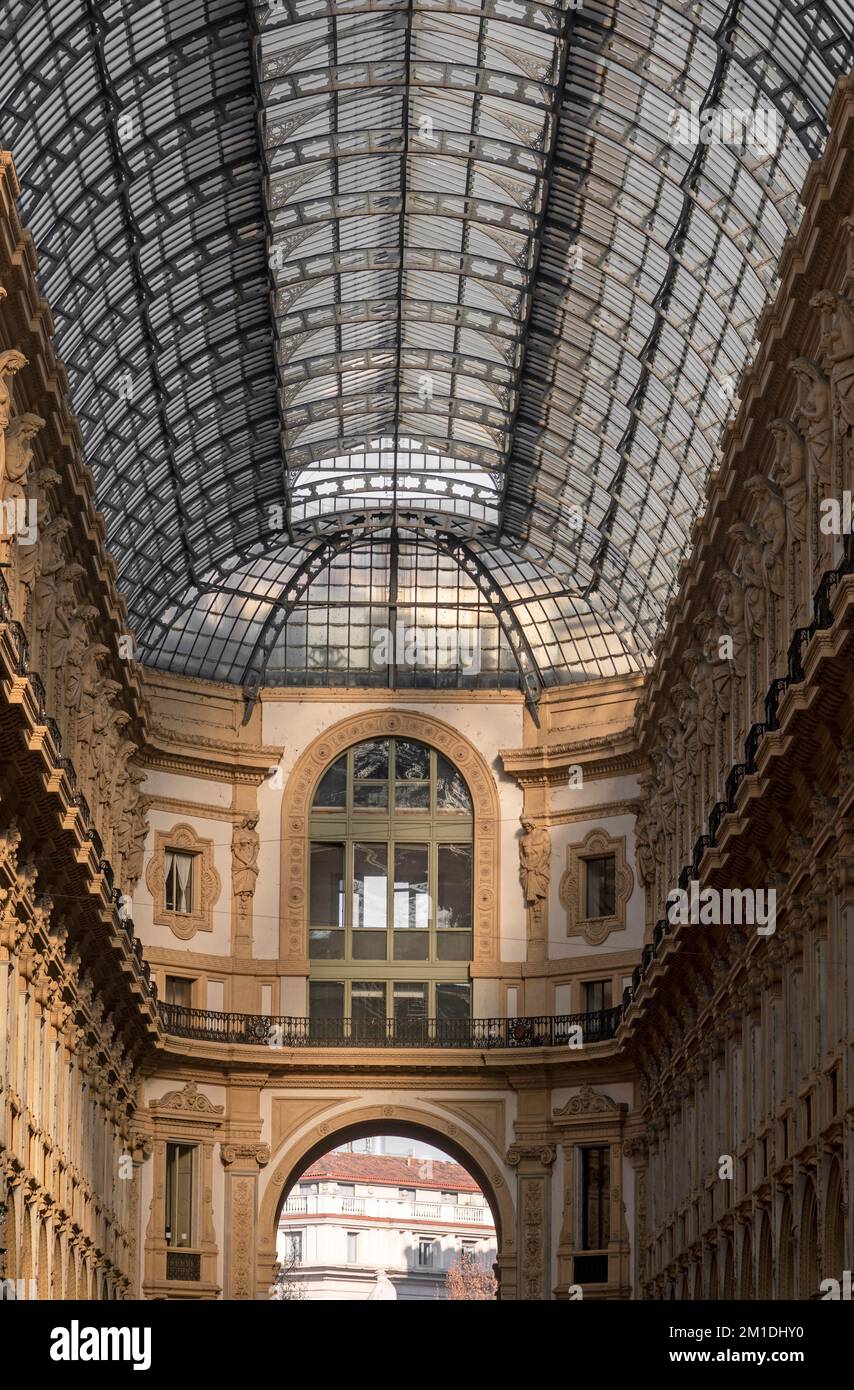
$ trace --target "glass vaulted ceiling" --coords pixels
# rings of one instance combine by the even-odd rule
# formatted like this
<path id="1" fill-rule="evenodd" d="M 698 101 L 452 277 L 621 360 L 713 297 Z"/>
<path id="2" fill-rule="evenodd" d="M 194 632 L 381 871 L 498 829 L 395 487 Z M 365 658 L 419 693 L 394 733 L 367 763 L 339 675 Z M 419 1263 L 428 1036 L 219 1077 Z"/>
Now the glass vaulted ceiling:
<path id="1" fill-rule="evenodd" d="M 301 670 L 380 680 L 364 653 L 370 615 L 457 610 L 459 625 L 482 629 L 496 684 L 505 683 L 509 651 L 528 688 L 643 667 L 662 616 L 761 312 L 776 288 L 775 271 L 810 159 L 821 152 L 832 82 L 854 65 L 850 0 L 586 0 L 582 6 L 503 0 L 284 0 L 265 6 L 222 0 L 10 1 L 0 31 L 0 136 L 12 149 L 83 437 L 137 633 L 153 665 L 242 683 L 298 682 Z M 701 140 L 696 120 L 712 111 L 754 113 L 770 140 Z"/>

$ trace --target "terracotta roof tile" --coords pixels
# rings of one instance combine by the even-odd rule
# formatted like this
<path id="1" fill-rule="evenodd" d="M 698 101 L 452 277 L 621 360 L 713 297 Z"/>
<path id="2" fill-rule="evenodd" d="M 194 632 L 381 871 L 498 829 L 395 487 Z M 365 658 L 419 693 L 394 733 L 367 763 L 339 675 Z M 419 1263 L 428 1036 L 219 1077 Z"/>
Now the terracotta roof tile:
<path id="1" fill-rule="evenodd" d="M 380 1155 L 356 1153 L 330 1153 L 317 1160 L 301 1176 L 299 1181 L 334 1180 L 381 1184 L 424 1189 L 457 1190 L 472 1193 L 480 1192 L 479 1186 L 462 1166 L 450 1160 L 424 1159 L 412 1156 Z"/>

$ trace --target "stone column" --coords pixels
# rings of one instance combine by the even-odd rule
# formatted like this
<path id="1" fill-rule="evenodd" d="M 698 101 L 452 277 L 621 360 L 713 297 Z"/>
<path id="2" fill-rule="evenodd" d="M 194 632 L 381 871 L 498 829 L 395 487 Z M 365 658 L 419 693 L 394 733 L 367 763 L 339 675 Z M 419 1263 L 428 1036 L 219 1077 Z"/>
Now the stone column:
<path id="1" fill-rule="evenodd" d="M 518 1169 L 517 1192 L 517 1242 L 519 1254 L 518 1297 L 523 1300 L 548 1301 L 551 1297 L 551 1168 L 556 1156 L 556 1149 L 550 1143 L 513 1143 L 507 1154 L 507 1163 Z"/>
<path id="2" fill-rule="evenodd" d="M 219 1154 L 226 1169 L 226 1212 L 224 1297 L 229 1300 L 249 1300 L 264 1294 L 265 1290 L 256 1291 L 255 1276 L 257 1233 L 257 1193 L 259 1170 L 270 1161 L 270 1150 L 267 1144 L 250 1143 L 224 1144 Z"/>

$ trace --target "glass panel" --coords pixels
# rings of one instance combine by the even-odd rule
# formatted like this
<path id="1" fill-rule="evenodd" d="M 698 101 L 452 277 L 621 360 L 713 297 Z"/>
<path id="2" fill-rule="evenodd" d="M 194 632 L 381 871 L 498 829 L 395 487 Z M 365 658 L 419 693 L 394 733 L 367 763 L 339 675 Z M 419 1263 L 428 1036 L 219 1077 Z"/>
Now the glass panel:
<path id="1" fill-rule="evenodd" d="M 309 929 L 309 959 L 331 959 L 340 960 L 344 958 L 345 950 L 345 932 L 340 930 L 318 929 Z"/>
<path id="2" fill-rule="evenodd" d="M 425 745 L 417 742 L 404 740 L 397 740 L 395 746 L 395 774 L 398 781 L 412 780 L 419 781 L 429 781 L 430 773 L 430 749 Z"/>
<path id="3" fill-rule="evenodd" d="M 416 960 L 423 961 L 428 960 L 429 933 L 425 931 L 407 930 L 394 932 L 394 960 Z"/>
<path id="4" fill-rule="evenodd" d="M 437 935 L 437 959 L 441 961 L 467 961 L 471 959 L 472 939 L 470 932 L 458 931 L 439 931 Z"/>
<path id="5" fill-rule="evenodd" d="M 353 1036 L 368 1039 L 384 1035 L 386 1024 L 386 985 L 382 982 L 353 981 L 351 988 L 351 1015 Z"/>
<path id="6" fill-rule="evenodd" d="M 165 910 L 183 914 L 192 913 L 193 861 L 194 856 L 167 850 L 165 865 Z"/>
<path id="7" fill-rule="evenodd" d="M 332 1032 L 340 1032 L 344 1014 L 344 983 L 337 981 L 311 981 L 309 987 L 309 1012 L 312 1034 L 322 1036 Z"/>
<path id="8" fill-rule="evenodd" d="M 393 1012 L 395 1031 L 399 1037 L 421 1037 L 424 1033 L 426 1014 L 427 987 L 424 983 L 407 983 L 394 983 L 393 990 Z"/>
<path id="9" fill-rule="evenodd" d="M 610 980 L 590 981 L 584 984 L 584 1012 L 597 1012 L 611 1008 L 612 993 Z"/>
<path id="10" fill-rule="evenodd" d="M 472 802 L 465 779 L 449 761 L 441 755 L 437 753 L 437 807 L 439 811 L 450 811 L 472 815 Z"/>
<path id="11" fill-rule="evenodd" d="M 586 860 L 586 915 L 588 919 L 610 917 L 615 914 L 615 859 L 613 855 Z"/>
<path id="12" fill-rule="evenodd" d="M 165 982 L 165 1003 L 190 1008 L 192 1000 L 192 981 L 186 978 L 167 976 Z"/>
<path id="13" fill-rule="evenodd" d="M 607 1247 L 610 1237 L 610 1203 L 609 1148 L 604 1147 L 582 1148 L 582 1250 L 601 1250 Z"/>
<path id="14" fill-rule="evenodd" d="M 346 801 L 347 758 L 345 754 L 336 761 L 326 772 L 319 783 L 314 800 L 314 806 L 322 808 L 345 808 Z"/>
<path id="15" fill-rule="evenodd" d="M 170 1246 L 189 1247 L 192 1243 L 192 1216 L 193 1200 L 192 1187 L 194 1146 L 171 1143 L 167 1145 L 166 1172 L 166 1241 Z"/>
<path id="16" fill-rule="evenodd" d="M 436 984 L 436 1020 L 446 1021 L 467 1020 L 470 1016 L 470 982 L 443 982 Z"/>
<path id="17" fill-rule="evenodd" d="M 310 897 L 309 922 L 310 926 L 343 927 L 345 899 L 344 890 L 344 843 L 311 842 L 310 851 Z"/>
<path id="18" fill-rule="evenodd" d="M 428 810 L 430 803 L 430 782 L 397 782 L 396 784 L 395 799 L 395 805 L 398 810 Z"/>
<path id="19" fill-rule="evenodd" d="M 472 869 L 472 846 L 468 844 L 438 845 L 438 893 L 437 926 L 443 928 L 471 929 Z"/>
<path id="20" fill-rule="evenodd" d="M 354 807 L 371 809 L 386 808 L 388 804 L 388 783 L 355 782 L 353 789 L 353 803 Z"/>
<path id="21" fill-rule="evenodd" d="M 358 779 L 379 780 L 387 780 L 388 776 L 389 748 L 389 740 L 368 741 L 356 746 L 353 752 L 354 777 Z"/>
<path id="22" fill-rule="evenodd" d="M 355 844 L 354 851 L 353 928 L 358 929 L 386 930 L 387 925 L 387 869 L 388 847 L 384 844 Z"/>
<path id="23" fill-rule="evenodd" d="M 394 853 L 395 874 L 394 887 L 394 930 L 412 929 L 425 931 L 430 925 L 431 904 L 428 889 L 428 845 L 403 845 L 397 844 Z"/>
<path id="24" fill-rule="evenodd" d="M 360 930 L 352 935 L 352 956 L 354 960 L 386 960 L 388 940 L 386 931 L 380 931 Z"/>

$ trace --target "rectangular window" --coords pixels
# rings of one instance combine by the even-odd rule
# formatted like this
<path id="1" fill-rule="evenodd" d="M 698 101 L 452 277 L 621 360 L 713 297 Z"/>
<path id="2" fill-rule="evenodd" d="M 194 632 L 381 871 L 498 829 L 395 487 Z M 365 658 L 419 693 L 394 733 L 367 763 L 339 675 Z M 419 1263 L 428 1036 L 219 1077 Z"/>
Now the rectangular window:
<path id="1" fill-rule="evenodd" d="M 343 1032 L 344 1006 L 344 983 L 336 981 L 311 981 L 309 985 L 310 1034 L 320 1043 L 327 1038 L 340 1036 Z"/>
<path id="2" fill-rule="evenodd" d="M 584 1012 L 598 1012 L 612 1008 L 612 989 L 610 980 L 586 981 L 583 985 L 583 1006 Z"/>
<path id="3" fill-rule="evenodd" d="M 193 1245 L 193 1174 L 195 1146 L 168 1142 L 166 1149 L 166 1226 L 165 1235 L 167 1244 L 173 1247 L 187 1247 Z"/>
<path id="4" fill-rule="evenodd" d="M 430 751 L 425 745 L 397 739 L 395 746 L 395 805 L 397 810 L 427 810 L 430 805 Z"/>
<path id="5" fill-rule="evenodd" d="M 354 1265 L 359 1263 L 358 1254 L 358 1242 L 359 1232 L 348 1231 L 346 1234 L 347 1250 L 346 1257 L 346 1263 L 350 1265 Z"/>
<path id="6" fill-rule="evenodd" d="M 603 1250 L 608 1246 L 610 1235 L 610 1154 L 608 1146 L 581 1148 L 581 1205 L 582 1209 L 581 1234 L 581 1248 L 585 1250 Z"/>
<path id="7" fill-rule="evenodd" d="M 383 1038 L 386 1030 L 386 984 L 382 982 L 353 981 L 351 987 L 351 1013 L 353 1037 L 369 1041 Z"/>
<path id="8" fill-rule="evenodd" d="M 165 907 L 167 911 L 183 914 L 190 914 L 193 910 L 193 861 L 195 856 L 177 851 L 167 850 L 165 856 Z"/>
<path id="9" fill-rule="evenodd" d="M 431 904 L 428 889 L 428 848 L 426 844 L 397 844 L 394 851 L 394 927 L 395 931 L 406 930 L 426 931 L 430 927 Z"/>
<path id="10" fill-rule="evenodd" d="M 472 921 L 472 844 L 439 844 L 438 849 L 438 879 L 437 928 L 471 931 Z"/>
<path id="11" fill-rule="evenodd" d="M 436 1019 L 447 1022 L 468 1020 L 470 1016 L 470 982 L 442 982 L 436 984 Z"/>
<path id="12" fill-rule="evenodd" d="M 594 919 L 612 917 L 616 912 L 615 879 L 615 857 L 611 855 L 585 860 L 586 902 L 586 919 Z"/>
<path id="13" fill-rule="evenodd" d="M 284 1234 L 282 1249 L 282 1262 L 286 1264 L 301 1264 L 303 1257 L 303 1239 L 304 1233 L 300 1231 L 291 1231 Z"/>
<path id="14" fill-rule="evenodd" d="M 437 1243 L 435 1239 L 426 1237 L 419 1237 L 418 1242 L 418 1265 L 422 1268 L 434 1268 L 436 1248 Z"/>
<path id="15" fill-rule="evenodd" d="M 343 843 L 312 842 L 310 849 L 309 956 L 314 959 L 344 959 L 345 883 L 344 859 L 345 849 Z"/>
<path id="16" fill-rule="evenodd" d="M 443 1191 L 441 1194 L 441 1202 L 447 1204 L 458 1204 L 459 1196 L 457 1192 L 453 1191 Z"/>
<path id="17" fill-rule="evenodd" d="M 427 987 L 425 983 L 394 983 L 393 990 L 393 1008 L 395 1032 L 400 1036 L 420 1035 L 423 1031 L 427 1013 Z"/>
<path id="18" fill-rule="evenodd" d="M 373 930 L 385 932 L 387 928 L 388 856 L 388 846 L 384 844 L 358 844 L 354 844 L 353 884 L 353 930 Z"/>
<path id="19" fill-rule="evenodd" d="M 192 980 L 185 978 L 166 975 L 165 980 L 165 1003 L 188 1008 L 192 1007 Z"/>

